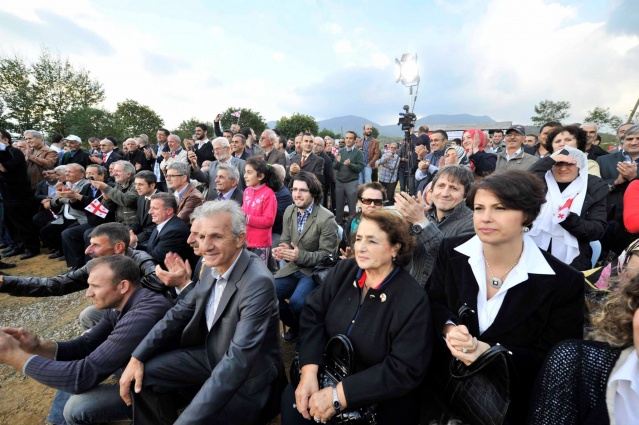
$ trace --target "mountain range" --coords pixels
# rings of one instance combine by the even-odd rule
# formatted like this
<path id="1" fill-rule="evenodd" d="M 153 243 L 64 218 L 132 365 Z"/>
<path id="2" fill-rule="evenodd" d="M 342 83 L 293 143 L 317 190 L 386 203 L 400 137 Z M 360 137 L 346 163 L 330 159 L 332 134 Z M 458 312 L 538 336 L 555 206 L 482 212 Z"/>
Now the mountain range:
<path id="1" fill-rule="evenodd" d="M 400 126 L 396 123 L 385 125 L 381 125 L 370 120 L 362 117 L 351 115 L 346 116 L 336 117 L 324 120 L 318 121 L 318 125 L 319 129 L 327 129 L 336 133 L 344 132 L 348 130 L 354 130 L 360 134 L 365 124 L 371 124 L 379 130 L 380 135 L 392 137 L 397 136 L 404 136 Z M 467 114 L 457 114 L 453 115 L 435 114 L 419 118 L 416 122 L 416 127 L 426 124 L 430 125 L 435 124 L 456 124 L 467 123 L 490 122 L 496 121 L 488 116 L 478 116 Z M 276 121 L 271 121 L 267 123 L 270 128 L 275 128 Z"/>

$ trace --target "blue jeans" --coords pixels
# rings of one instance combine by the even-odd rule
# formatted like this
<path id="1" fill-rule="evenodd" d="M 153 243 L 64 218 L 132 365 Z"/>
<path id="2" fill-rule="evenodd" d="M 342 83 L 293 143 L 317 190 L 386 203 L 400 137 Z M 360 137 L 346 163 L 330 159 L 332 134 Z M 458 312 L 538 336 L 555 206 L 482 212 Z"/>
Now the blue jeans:
<path id="1" fill-rule="evenodd" d="M 372 180 L 372 168 L 367 166 L 365 166 L 363 170 L 361 172 L 360 171 L 358 184 L 370 183 Z"/>
<path id="2" fill-rule="evenodd" d="M 64 417 L 68 425 L 96 424 L 128 420 L 132 419 L 132 408 L 126 405 L 120 396 L 119 392 L 120 388 L 118 384 L 101 384 L 96 387 L 88 391 L 81 394 L 71 396 L 64 407 Z"/>
<path id="3" fill-rule="evenodd" d="M 49 413 L 44 423 L 55 425 L 67 425 L 63 415 L 64 408 L 67 402 L 72 395 L 72 394 L 59 390 L 57 390 L 54 397 Z"/>
<path id="4" fill-rule="evenodd" d="M 311 277 L 306 275 L 299 270 L 293 274 L 285 277 L 275 279 L 276 293 L 278 298 L 280 318 L 283 323 L 295 331 L 299 330 L 299 319 L 305 303 L 306 296 L 318 286 Z M 284 300 L 289 299 L 288 303 Z"/>

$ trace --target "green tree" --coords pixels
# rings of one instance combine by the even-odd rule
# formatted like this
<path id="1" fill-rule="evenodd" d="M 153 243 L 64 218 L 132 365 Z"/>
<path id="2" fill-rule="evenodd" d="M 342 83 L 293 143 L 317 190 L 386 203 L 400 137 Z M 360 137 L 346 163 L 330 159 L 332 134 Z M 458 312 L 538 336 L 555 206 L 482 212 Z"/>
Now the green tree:
<path id="1" fill-rule="evenodd" d="M 600 129 L 607 128 L 612 131 L 616 131 L 617 127 L 622 124 L 622 119 L 618 116 L 611 114 L 609 108 L 597 107 L 596 106 L 593 110 L 589 110 L 587 115 L 584 120 L 588 122 L 596 124 Z"/>
<path id="2" fill-rule="evenodd" d="M 569 112 L 568 112 L 571 106 L 570 102 L 566 101 L 558 101 L 544 100 L 534 107 L 534 110 L 536 115 L 531 118 L 533 125 L 540 126 L 549 121 L 556 121 L 560 122 L 570 116 Z"/>
<path id="3" fill-rule="evenodd" d="M 259 112 L 255 112 L 250 109 L 246 108 L 229 107 L 228 109 L 221 114 L 220 122 L 223 130 L 226 129 L 230 129 L 231 124 L 239 124 L 240 127 L 251 127 L 255 132 L 258 138 L 263 131 L 269 127 L 266 122 Z M 239 119 L 231 115 L 231 114 L 237 111 L 242 111 Z M 211 131 L 209 131 L 210 135 Z"/>
<path id="4" fill-rule="evenodd" d="M 44 48 L 39 58 L 31 67 L 30 73 L 34 81 L 34 88 L 37 98 L 36 107 L 43 115 L 46 129 L 64 134 L 68 133 L 64 125 L 64 117 L 71 110 L 75 108 L 85 108 L 94 106 L 105 100 L 105 92 L 100 82 L 91 79 L 89 71 L 82 69 L 76 70 L 71 64 L 68 58 L 64 59 L 59 55 L 54 55 Z"/>
<path id="5" fill-rule="evenodd" d="M 377 128 L 373 126 L 372 129 L 372 137 L 376 139 L 378 139 L 380 134 L 378 129 Z"/>
<path id="6" fill-rule="evenodd" d="M 342 136 L 338 133 L 332 131 L 325 128 L 322 128 L 317 134 L 317 136 L 324 138 L 324 137 L 328 136 L 334 139 L 338 139 Z"/>
<path id="7" fill-rule="evenodd" d="M 0 103 L 2 106 L 5 120 L 11 122 L 14 130 L 21 132 L 28 129 L 41 129 L 40 127 L 43 119 L 41 111 L 36 106 L 36 102 L 37 96 L 34 84 L 30 77 L 30 70 L 27 64 L 20 58 L 16 56 L 10 58 L 2 58 L 0 61 Z"/>
<path id="8" fill-rule="evenodd" d="M 77 135 L 84 141 L 91 137 L 104 137 L 113 135 L 114 127 L 114 115 L 110 112 L 102 108 L 84 107 L 70 109 L 65 115 L 63 121 L 63 125 L 67 133 Z"/>
<path id="9" fill-rule="evenodd" d="M 130 99 L 128 99 L 123 102 L 118 103 L 116 110 L 113 115 L 112 136 L 119 141 L 143 133 L 150 136 L 155 134 L 158 129 L 164 126 L 164 121 L 158 114 L 149 107 Z"/>
<path id="10" fill-rule="evenodd" d="M 186 138 L 190 138 L 193 136 L 195 128 L 198 124 L 203 124 L 207 125 L 208 129 L 208 137 L 211 141 L 216 137 L 214 131 L 214 123 L 205 121 L 193 117 L 189 119 L 183 121 L 178 125 L 179 126 L 170 132 L 177 135 L 182 139 Z"/>
<path id="11" fill-rule="evenodd" d="M 309 132 L 315 135 L 318 133 L 318 123 L 312 116 L 296 113 L 289 118 L 284 116 L 277 121 L 275 126 L 286 138 L 292 138 L 301 132 Z"/>

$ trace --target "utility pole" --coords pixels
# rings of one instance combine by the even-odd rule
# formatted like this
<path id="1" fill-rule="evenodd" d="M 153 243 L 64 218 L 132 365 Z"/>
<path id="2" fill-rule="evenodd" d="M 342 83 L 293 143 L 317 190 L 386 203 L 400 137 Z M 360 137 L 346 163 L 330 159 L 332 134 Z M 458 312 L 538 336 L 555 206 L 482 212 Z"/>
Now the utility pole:
<path id="1" fill-rule="evenodd" d="M 633 118 L 636 112 L 638 107 L 639 107 L 639 99 L 638 99 L 633 109 L 632 110 L 627 122 L 628 124 L 632 123 Z"/>

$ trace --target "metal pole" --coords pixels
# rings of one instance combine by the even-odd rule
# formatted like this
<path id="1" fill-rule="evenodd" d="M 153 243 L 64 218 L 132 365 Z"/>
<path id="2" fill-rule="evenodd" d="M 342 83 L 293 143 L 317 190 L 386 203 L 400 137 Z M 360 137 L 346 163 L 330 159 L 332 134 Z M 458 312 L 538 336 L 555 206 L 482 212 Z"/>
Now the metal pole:
<path id="1" fill-rule="evenodd" d="M 639 99 L 638 99 L 633 109 L 632 110 L 627 122 L 628 124 L 632 123 L 633 118 L 636 112 L 638 107 L 639 107 Z"/>

